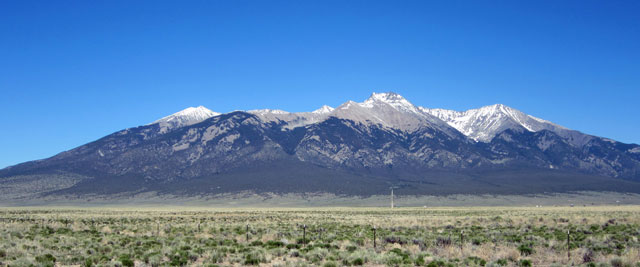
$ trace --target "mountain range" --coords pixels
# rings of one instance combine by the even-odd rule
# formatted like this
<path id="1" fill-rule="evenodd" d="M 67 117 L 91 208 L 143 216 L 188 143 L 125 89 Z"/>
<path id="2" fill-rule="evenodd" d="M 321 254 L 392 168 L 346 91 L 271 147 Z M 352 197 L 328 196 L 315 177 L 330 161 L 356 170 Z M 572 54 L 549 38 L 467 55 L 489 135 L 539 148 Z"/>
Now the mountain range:
<path id="1" fill-rule="evenodd" d="M 0 170 L 0 191 L 8 200 L 52 196 L 123 196 L 150 192 L 161 194 L 184 196 L 214 196 L 222 194 L 246 192 L 260 193 L 327 193 L 346 196 L 363 196 L 387 194 L 390 187 L 396 188 L 396 194 L 413 195 L 484 194 L 527 194 L 582 191 L 640 192 L 640 145 L 627 144 L 569 129 L 500 104 L 462 111 L 426 108 L 414 105 L 397 93 L 374 93 L 363 102 L 349 101 L 335 108 L 324 106 L 311 112 L 294 113 L 272 109 L 237 111 L 221 114 L 202 107 L 191 107 L 148 124 L 115 132 L 95 141 L 45 159 L 27 162 Z"/>

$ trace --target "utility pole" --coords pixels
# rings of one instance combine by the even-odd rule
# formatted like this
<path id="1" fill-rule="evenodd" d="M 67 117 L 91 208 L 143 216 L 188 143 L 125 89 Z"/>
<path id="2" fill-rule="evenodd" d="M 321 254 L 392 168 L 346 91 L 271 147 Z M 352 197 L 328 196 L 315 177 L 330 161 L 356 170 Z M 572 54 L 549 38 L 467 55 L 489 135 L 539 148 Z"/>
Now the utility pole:
<path id="1" fill-rule="evenodd" d="M 392 210 L 394 207 L 394 201 L 393 186 L 391 189 L 391 200 L 390 198 L 391 202 L 391 205 L 390 206 Z"/>

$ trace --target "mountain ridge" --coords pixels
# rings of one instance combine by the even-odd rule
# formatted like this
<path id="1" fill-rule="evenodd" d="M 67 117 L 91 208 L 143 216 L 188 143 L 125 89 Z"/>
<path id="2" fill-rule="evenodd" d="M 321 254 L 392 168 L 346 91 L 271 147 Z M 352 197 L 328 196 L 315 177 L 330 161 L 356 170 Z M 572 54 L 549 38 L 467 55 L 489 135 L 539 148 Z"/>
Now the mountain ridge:
<path id="1" fill-rule="evenodd" d="M 502 114 L 507 116 L 507 118 L 496 118 L 485 123 L 488 124 L 495 123 L 495 120 L 506 119 L 523 127 L 529 131 L 538 131 L 544 129 L 548 129 L 557 132 L 565 131 L 564 135 L 568 137 L 576 137 L 566 132 L 581 133 L 579 132 L 527 114 L 503 104 L 496 104 L 484 106 L 464 111 L 460 111 L 437 108 L 428 108 L 420 106 L 416 106 L 400 95 L 394 92 L 378 93 L 373 92 L 369 98 L 362 102 L 348 101 L 335 108 L 325 105 L 320 108 L 310 112 L 290 112 L 278 109 L 258 109 L 243 111 L 261 116 L 266 120 L 275 121 L 279 120 L 286 121 L 293 121 L 291 120 L 317 122 L 330 116 L 335 115 L 336 110 L 343 109 L 343 110 L 355 105 L 360 107 L 373 108 L 375 104 L 381 102 L 389 105 L 395 108 L 417 114 L 424 113 L 428 114 L 439 119 L 475 141 L 488 142 L 499 132 L 505 129 L 488 129 L 479 124 L 475 128 L 468 125 L 472 123 L 478 119 L 469 117 L 477 117 L 478 113 L 485 117 L 498 114 Z M 222 113 L 213 112 L 200 105 L 198 108 L 204 108 L 212 113 L 208 116 L 201 116 L 199 120 L 189 119 L 191 121 L 198 122 L 214 116 L 220 115 Z M 149 124 L 158 123 L 165 118 L 181 116 L 179 114 L 194 107 L 192 107 L 155 121 Z M 374 116 L 377 122 L 384 124 L 384 120 Z M 575 142 L 583 144 L 589 140 L 575 140 Z M 316 115 L 315 120 L 311 120 L 306 117 Z M 357 115 L 349 119 L 358 119 Z M 295 126 L 306 125 L 303 123 Z M 350 118 L 347 114 L 344 118 Z M 365 121 L 368 119 L 359 119 Z"/>
<path id="2" fill-rule="evenodd" d="M 202 107 L 185 109 L 146 125 L 122 130 L 47 159 L 28 162 L 0 169 L 0 180 L 6 190 L 31 187 L 35 196 L 67 194 L 83 195 L 143 192 L 163 192 L 167 194 L 201 194 L 210 195 L 243 191 L 288 193 L 321 192 L 348 195 L 366 195 L 379 194 L 391 186 L 398 187 L 397 194 L 486 194 L 567 192 L 583 190 L 633 192 L 640 192 L 640 146 L 580 133 L 528 115 L 503 105 L 494 105 L 462 112 L 423 108 L 413 105 L 397 93 L 374 93 L 364 102 L 348 101 L 334 109 L 327 106 L 315 111 L 294 113 L 271 109 L 240 111 L 221 114 Z M 484 133 L 481 140 L 475 140 L 473 133 Z"/>

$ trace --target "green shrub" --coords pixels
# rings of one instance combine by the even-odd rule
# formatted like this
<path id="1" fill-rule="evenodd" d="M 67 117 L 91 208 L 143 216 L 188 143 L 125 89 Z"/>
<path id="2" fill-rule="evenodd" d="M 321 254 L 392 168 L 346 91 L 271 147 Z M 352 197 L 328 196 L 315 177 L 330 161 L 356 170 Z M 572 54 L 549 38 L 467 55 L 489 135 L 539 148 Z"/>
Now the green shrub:
<path id="1" fill-rule="evenodd" d="M 120 261 L 121 262 L 123 266 L 129 267 L 133 267 L 135 265 L 134 262 L 134 261 L 129 258 L 121 258 Z"/>
<path id="2" fill-rule="evenodd" d="M 253 250 L 246 254 L 245 253 L 244 264 L 247 265 L 258 265 L 262 263 L 266 262 L 266 259 L 264 251 L 260 250 Z"/>
<path id="3" fill-rule="evenodd" d="M 410 263 L 409 257 L 409 253 L 405 252 L 398 248 L 395 248 L 391 250 L 390 253 L 393 253 L 403 258 L 403 263 Z"/>
<path id="4" fill-rule="evenodd" d="M 417 266 L 421 266 L 425 265 L 426 262 L 425 261 L 423 256 L 420 255 L 418 256 L 414 259 L 414 264 Z"/>
<path id="5" fill-rule="evenodd" d="M 178 251 L 180 252 L 175 252 L 169 256 L 170 262 L 168 263 L 172 266 L 183 266 L 187 264 L 188 263 L 188 259 L 187 256 L 188 256 L 187 252 L 183 251 Z"/>
<path id="6" fill-rule="evenodd" d="M 258 259 L 250 258 L 252 257 L 247 257 L 244 262 L 245 265 L 259 265 L 260 261 Z"/>
<path id="7" fill-rule="evenodd" d="M 400 256 L 394 253 L 386 253 L 384 256 L 384 262 L 389 266 L 398 266 L 403 264 L 404 262 L 403 258 Z"/>
<path id="8" fill-rule="evenodd" d="M 305 259 L 313 263 L 317 263 L 323 261 L 326 256 L 327 256 L 328 252 L 328 250 L 320 248 L 316 248 L 310 251 L 305 254 Z"/>
<path id="9" fill-rule="evenodd" d="M 497 265 L 506 266 L 507 266 L 508 262 L 506 259 L 500 259 L 495 262 Z"/>
<path id="10" fill-rule="evenodd" d="M 162 255 L 158 254 L 153 254 L 149 256 L 148 261 L 149 265 L 154 266 L 159 266 L 163 261 Z"/>
<path id="11" fill-rule="evenodd" d="M 623 261 L 619 258 L 613 258 L 615 259 L 611 259 L 610 263 L 612 267 L 623 267 L 624 265 Z"/>
<path id="12" fill-rule="evenodd" d="M 466 262 L 473 263 L 475 265 L 485 266 L 486 264 L 486 260 L 480 258 L 475 256 L 472 256 L 467 258 Z"/>
<path id="13" fill-rule="evenodd" d="M 522 245 L 519 246 L 518 249 L 521 255 L 526 256 L 531 255 L 534 251 L 530 246 L 522 244 Z"/>
<path id="14" fill-rule="evenodd" d="M 56 258 L 53 255 L 49 254 L 44 254 L 46 255 L 36 256 L 36 258 L 35 258 L 37 262 L 42 263 L 50 263 L 48 262 L 54 263 L 56 262 Z"/>
<path id="15" fill-rule="evenodd" d="M 523 259 L 519 261 L 519 266 L 523 266 L 528 267 L 532 266 L 532 264 L 531 260 L 525 259 Z"/>
<path id="16" fill-rule="evenodd" d="M 282 247 L 284 246 L 284 243 L 280 241 L 269 240 L 263 245 L 267 248 L 271 248 Z"/>
<path id="17" fill-rule="evenodd" d="M 428 267 L 442 267 L 446 265 L 446 263 L 444 261 L 440 260 L 433 260 L 435 261 L 431 261 L 427 266 Z"/>

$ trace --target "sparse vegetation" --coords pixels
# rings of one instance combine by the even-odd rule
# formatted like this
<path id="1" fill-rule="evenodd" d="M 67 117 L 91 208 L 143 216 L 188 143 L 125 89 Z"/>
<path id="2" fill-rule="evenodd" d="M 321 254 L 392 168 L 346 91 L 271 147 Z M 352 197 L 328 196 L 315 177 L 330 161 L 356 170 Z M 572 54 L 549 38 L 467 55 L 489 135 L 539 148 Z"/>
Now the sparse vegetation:
<path id="1" fill-rule="evenodd" d="M 186 266 L 191 265 L 208 266 L 253 265 L 296 266 L 544 266 L 557 265 L 601 266 L 636 266 L 640 259 L 640 208 L 636 206 L 617 206 L 613 207 L 533 208 L 399 208 L 392 210 L 384 208 L 260 209 L 165 209 L 161 210 L 124 208 L 119 210 L 102 208 L 74 209 L 0 208 L 0 266 Z M 372 226 L 376 226 L 377 246 L 373 247 Z M 304 243 L 302 225 L 307 225 Z M 567 244 L 567 231 L 572 234 Z"/>

